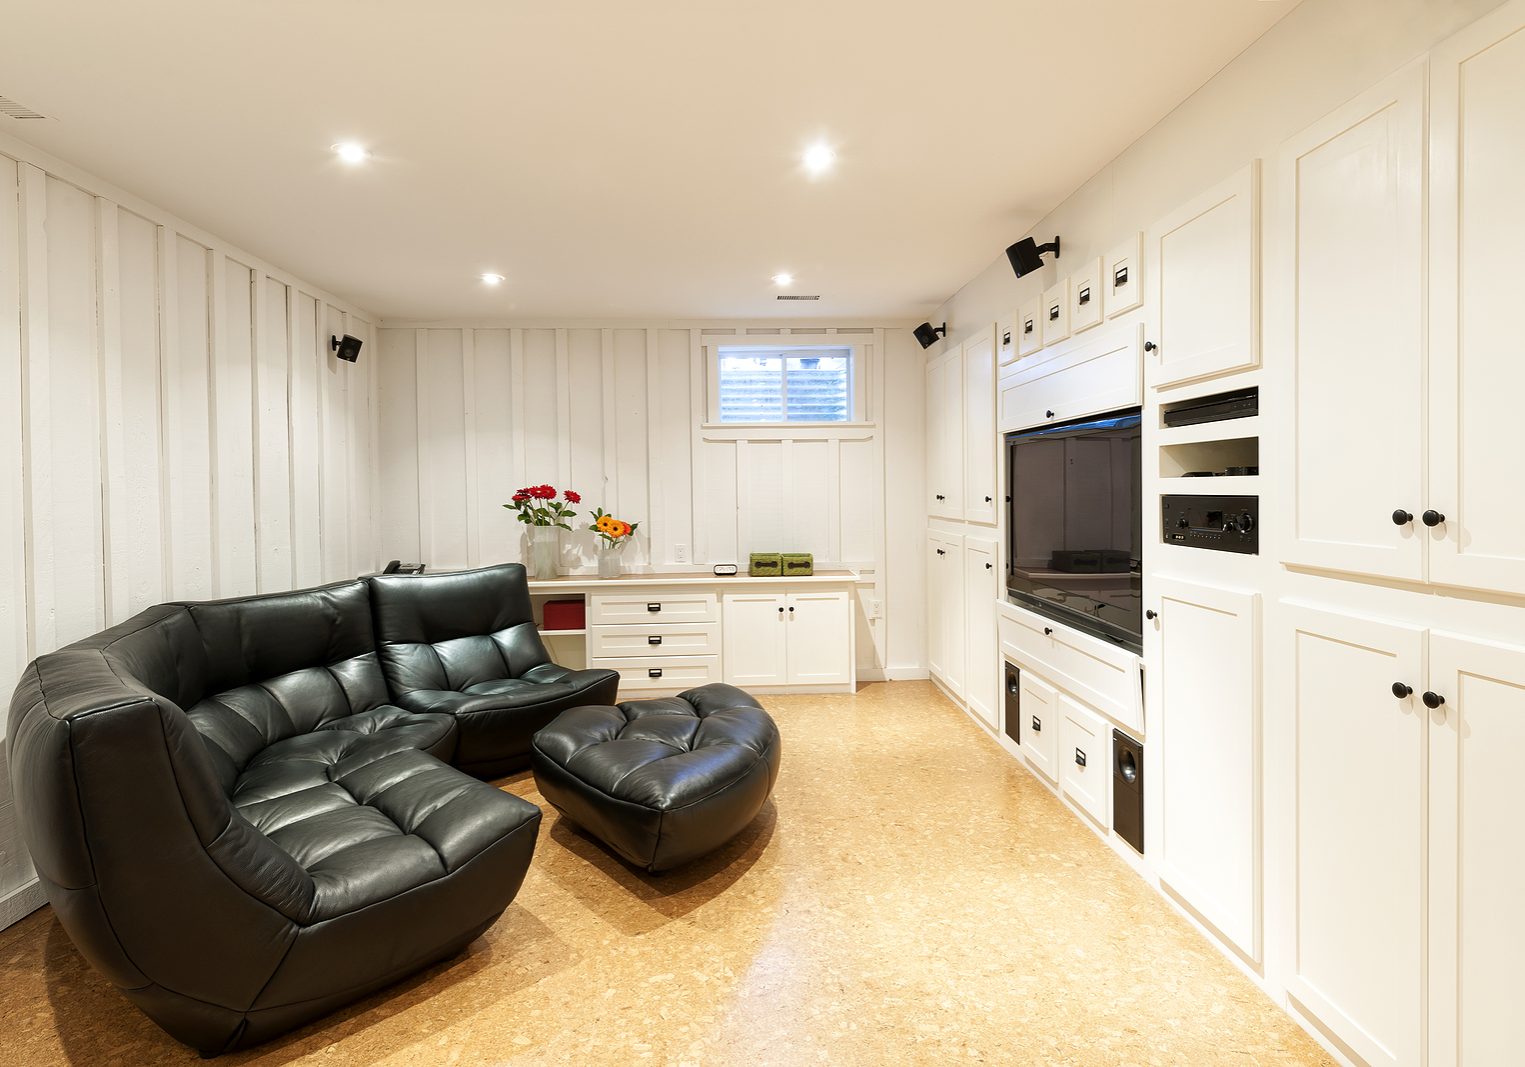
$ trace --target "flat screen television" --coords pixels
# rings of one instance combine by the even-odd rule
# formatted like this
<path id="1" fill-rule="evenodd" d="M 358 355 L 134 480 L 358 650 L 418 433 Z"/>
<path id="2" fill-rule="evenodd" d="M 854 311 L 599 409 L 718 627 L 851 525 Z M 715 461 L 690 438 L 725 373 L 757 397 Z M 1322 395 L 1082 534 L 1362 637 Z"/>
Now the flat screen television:
<path id="1" fill-rule="evenodd" d="M 1142 462 L 1140 410 L 1136 408 L 1006 435 L 1006 454 L 1009 498 L 1007 592 L 1011 602 L 1142 655 Z"/>

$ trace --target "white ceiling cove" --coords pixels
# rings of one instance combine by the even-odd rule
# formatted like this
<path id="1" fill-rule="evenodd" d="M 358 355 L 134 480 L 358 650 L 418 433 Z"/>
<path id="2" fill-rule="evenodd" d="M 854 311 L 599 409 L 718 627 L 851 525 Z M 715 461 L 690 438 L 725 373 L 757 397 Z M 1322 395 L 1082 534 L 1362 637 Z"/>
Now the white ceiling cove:
<path id="1" fill-rule="evenodd" d="M 928 313 L 1056 204 L 1282 17 L 1296 2 L 1247 0 L 917 0 L 698 0 L 527 2 L 516 0 L 262 0 L 237 4 L 204 0 L 11 0 L 0 40 L 0 93 L 47 116 L 47 120 L 0 119 L 0 127 L 389 319 L 798 317 L 896 319 Z M 812 180 L 799 164 L 803 149 L 820 139 L 838 151 L 834 172 Z M 328 149 L 340 139 L 361 140 L 375 155 L 364 168 L 344 168 Z M 794 293 L 821 293 L 818 303 L 776 302 L 771 275 L 792 272 Z M 487 270 L 507 276 L 497 289 L 477 280 Z"/>

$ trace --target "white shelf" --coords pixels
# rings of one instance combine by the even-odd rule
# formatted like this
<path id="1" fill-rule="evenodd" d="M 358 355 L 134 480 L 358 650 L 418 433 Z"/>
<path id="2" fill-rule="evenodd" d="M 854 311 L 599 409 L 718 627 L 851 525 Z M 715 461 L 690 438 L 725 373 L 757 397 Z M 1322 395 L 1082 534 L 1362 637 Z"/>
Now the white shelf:
<path id="1" fill-rule="evenodd" d="M 1218 421 L 1180 427 L 1161 427 L 1154 443 L 1160 446 L 1252 438 L 1260 437 L 1260 416 L 1250 416 L 1237 419 Z"/>
<path id="2" fill-rule="evenodd" d="M 1195 495 L 1257 495 L 1260 491 L 1260 476 L 1190 477 L 1162 478 L 1156 480 L 1160 493 Z"/>
<path id="3" fill-rule="evenodd" d="M 588 633 L 586 629 L 573 629 L 551 630 L 541 629 L 539 632 L 542 637 L 557 637 L 584 636 Z"/>

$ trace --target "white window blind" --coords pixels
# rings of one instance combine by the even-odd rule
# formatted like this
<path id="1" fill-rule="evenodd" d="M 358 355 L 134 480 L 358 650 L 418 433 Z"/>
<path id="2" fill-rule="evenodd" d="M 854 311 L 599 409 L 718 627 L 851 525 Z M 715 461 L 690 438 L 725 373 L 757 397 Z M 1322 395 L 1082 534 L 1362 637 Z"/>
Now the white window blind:
<path id="1" fill-rule="evenodd" d="M 718 352 L 719 421 L 723 423 L 817 423 L 850 422 L 854 419 L 853 350 L 850 346 L 795 348 L 721 347 Z"/>

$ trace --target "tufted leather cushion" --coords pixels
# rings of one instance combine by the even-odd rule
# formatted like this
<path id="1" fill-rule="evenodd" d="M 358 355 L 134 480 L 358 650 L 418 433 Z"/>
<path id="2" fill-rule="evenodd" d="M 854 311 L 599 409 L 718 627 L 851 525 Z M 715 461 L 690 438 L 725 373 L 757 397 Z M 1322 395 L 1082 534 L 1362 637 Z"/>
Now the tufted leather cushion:
<path id="1" fill-rule="evenodd" d="M 454 715 L 400 708 L 388 691 L 375 651 L 368 584 L 350 582 L 316 589 L 203 604 L 165 604 L 29 665 L 13 698 L 7 743 L 18 821 L 57 917 L 85 956 L 170 1034 L 208 1053 L 256 1044 L 456 952 L 494 921 L 516 894 L 532 856 L 540 814 L 536 807 L 450 767 L 459 732 Z"/>
<path id="2" fill-rule="evenodd" d="M 652 871 L 667 869 L 715 849 L 753 820 L 773 788 L 780 762 L 780 738 L 775 723 L 754 698 L 731 685 L 713 684 L 671 698 L 628 701 L 617 706 L 583 707 L 567 711 L 534 737 L 533 770 L 542 794 L 564 815 L 583 826 L 628 861 Z"/>
<path id="3" fill-rule="evenodd" d="M 528 763 L 531 737 L 563 710 L 585 704 L 609 704 L 617 695 L 619 674 L 606 670 L 573 670 L 551 663 L 534 621 L 524 566 L 509 564 L 467 572 L 417 576 L 400 575 L 371 578 L 372 604 L 381 666 L 395 703 L 411 712 L 451 714 L 459 725 L 456 765 L 481 776 L 497 776 Z"/>

